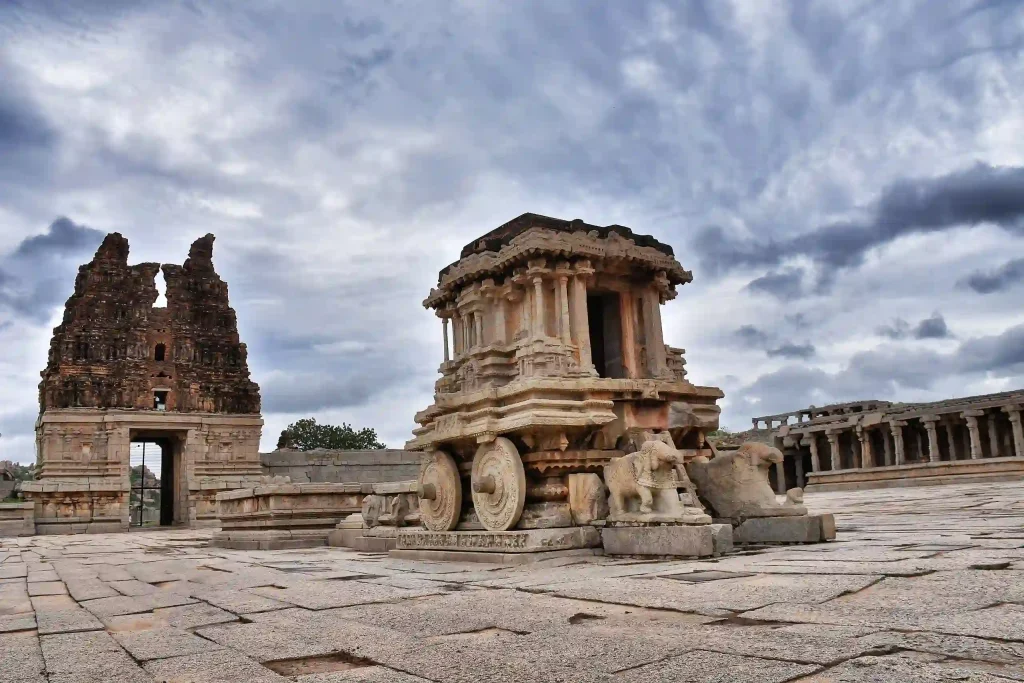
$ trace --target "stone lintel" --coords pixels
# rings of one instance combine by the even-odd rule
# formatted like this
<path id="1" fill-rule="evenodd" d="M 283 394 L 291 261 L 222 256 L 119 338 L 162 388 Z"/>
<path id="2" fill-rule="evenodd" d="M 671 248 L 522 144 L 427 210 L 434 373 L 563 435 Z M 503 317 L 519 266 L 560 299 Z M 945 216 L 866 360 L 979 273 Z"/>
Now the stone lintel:
<path id="1" fill-rule="evenodd" d="M 1020 413 L 1024 408 L 1019 404 L 1012 405 L 1007 405 L 1002 407 L 1001 410 L 1007 414 Z"/>
<path id="2" fill-rule="evenodd" d="M 962 412 L 961 414 L 964 418 L 973 417 L 975 418 L 984 416 L 985 412 L 982 410 L 973 409 L 975 410 L 967 410 Z"/>

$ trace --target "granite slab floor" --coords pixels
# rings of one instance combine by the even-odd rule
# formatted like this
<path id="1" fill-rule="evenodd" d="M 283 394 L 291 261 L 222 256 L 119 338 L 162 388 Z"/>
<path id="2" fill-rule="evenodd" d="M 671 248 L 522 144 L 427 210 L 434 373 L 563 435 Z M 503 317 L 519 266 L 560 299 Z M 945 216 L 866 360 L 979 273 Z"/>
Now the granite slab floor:
<path id="1" fill-rule="evenodd" d="M 141 531 L 121 534 L 0 538 L 0 680 L 5 683 L 161 681 L 209 683 L 220 681 L 328 683 L 346 681 L 409 683 L 428 681 L 695 682 L 1024 681 L 1024 483 L 989 483 L 806 495 L 809 508 L 837 513 L 838 539 L 828 544 L 755 548 L 701 561 L 646 561 L 606 557 L 557 559 L 514 568 L 472 563 L 416 562 L 337 549 L 236 551 L 206 547 L 210 532 L 190 530 Z"/>

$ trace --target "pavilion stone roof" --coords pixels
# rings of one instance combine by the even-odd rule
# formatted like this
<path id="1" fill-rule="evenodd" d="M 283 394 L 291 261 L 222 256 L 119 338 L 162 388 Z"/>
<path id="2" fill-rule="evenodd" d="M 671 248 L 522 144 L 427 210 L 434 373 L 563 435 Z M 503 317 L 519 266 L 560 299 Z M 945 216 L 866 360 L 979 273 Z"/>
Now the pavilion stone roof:
<path id="1" fill-rule="evenodd" d="M 530 213 L 525 213 L 467 245 L 462 250 L 460 259 L 440 270 L 438 285 L 423 302 L 425 307 L 437 307 L 455 298 L 459 289 L 468 284 L 490 277 L 501 277 L 513 268 L 526 266 L 531 259 L 546 257 L 560 259 L 572 258 L 589 259 L 595 262 L 610 261 L 623 261 L 640 270 L 663 275 L 669 287 L 691 282 L 693 276 L 676 260 L 672 248 L 650 236 L 635 233 L 627 227 L 618 225 L 595 226 L 578 219 L 569 221 Z"/>

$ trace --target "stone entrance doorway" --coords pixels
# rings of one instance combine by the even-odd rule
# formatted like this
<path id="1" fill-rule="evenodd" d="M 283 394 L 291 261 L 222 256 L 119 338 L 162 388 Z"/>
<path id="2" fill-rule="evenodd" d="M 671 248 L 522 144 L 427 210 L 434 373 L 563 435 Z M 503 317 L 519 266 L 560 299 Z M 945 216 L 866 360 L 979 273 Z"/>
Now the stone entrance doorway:
<path id="1" fill-rule="evenodd" d="M 184 470 L 181 464 L 185 434 L 174 431 L 153 430 L 137 431 L 132 429 L 131 437 L 129 479 L 130 493 L 129 518 L 131 528 L 187 524 L 187 486 L 184 480 Z"/>

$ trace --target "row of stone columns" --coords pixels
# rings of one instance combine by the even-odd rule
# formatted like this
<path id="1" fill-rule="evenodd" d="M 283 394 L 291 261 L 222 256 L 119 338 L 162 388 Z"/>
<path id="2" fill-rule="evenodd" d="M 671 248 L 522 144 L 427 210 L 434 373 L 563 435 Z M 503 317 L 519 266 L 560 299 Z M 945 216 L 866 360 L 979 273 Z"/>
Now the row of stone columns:
<path id="1" fill-rule="evenodd" d="M 984 458 L 980 417 L 985 419 L 991 453 L 997 453 L 999 446 L 999 431 L 994 414 L 979 410 L 968 410 L 959 414 L 965 421 L 969 438 L 963 450 L 972 459 Z M 900 466 L 907 463 L 906 447 L 903 429 L 909 425 L 906 420 L 889 420 L 887 434 L 883 431 L 883 464 Z M 852 469 L 878 467 L 869 430 L 859 425 L 853 429 L 861 449 L 852 448 Z M 1013 455 L 1024 459 L 1024 428 L 1021 417 L 1022 405 L 1002 406 L 1001 411 L 1007 414 L 1011 426 Z M 920 418 L 926 432 L 928 444 L 927 454 L 929 462 L 940 462 L 939 423 L 943 422 L 941 415 L 925 415 Z M 833 429 L 824 431 L 828 442 L 831 470 L 842 469 L 840 445 L 840 435 L 845 429 Z M 819 451 L 817 433 L 803 435 L 801 442 L 810 448 L 812 472 L 822 471 L 822 456 Z M 954 459 L 957 451 L 952 423 L 946 422 L 944 426 L 947 449 Z M 778 471 L 779 489 L 784 487 L 781 466 Z M 920 455 L 924 457 L 923 446 L 918 438 Z M 1002 457 L 1011 457 L 1004 453 Z"/>

